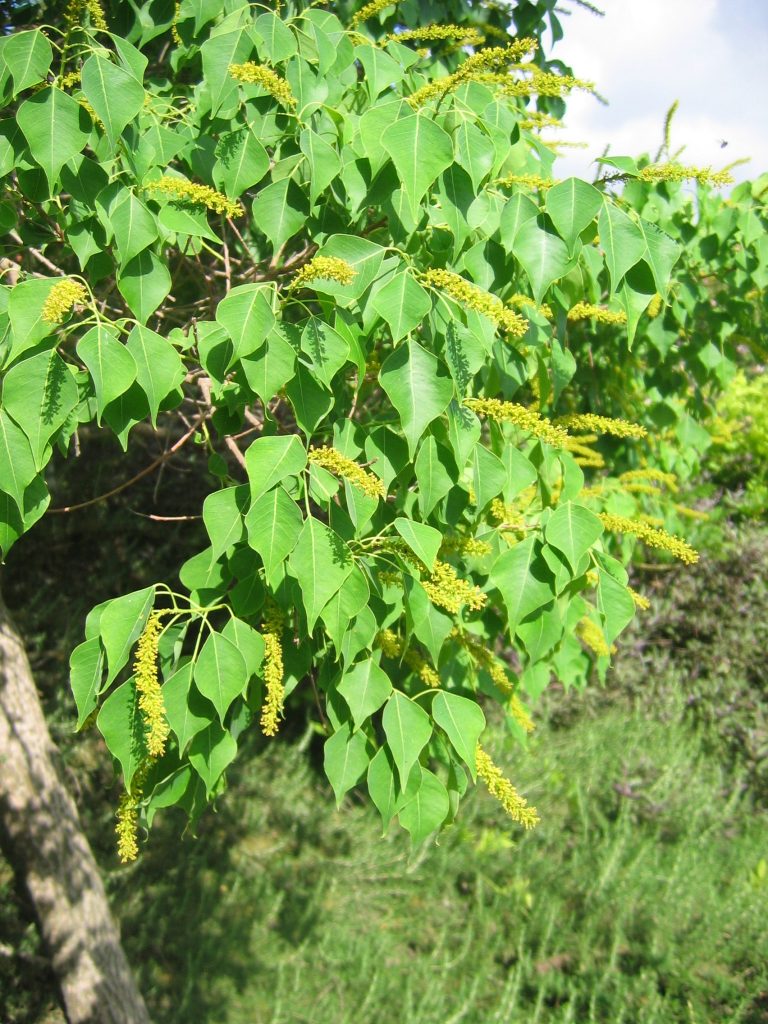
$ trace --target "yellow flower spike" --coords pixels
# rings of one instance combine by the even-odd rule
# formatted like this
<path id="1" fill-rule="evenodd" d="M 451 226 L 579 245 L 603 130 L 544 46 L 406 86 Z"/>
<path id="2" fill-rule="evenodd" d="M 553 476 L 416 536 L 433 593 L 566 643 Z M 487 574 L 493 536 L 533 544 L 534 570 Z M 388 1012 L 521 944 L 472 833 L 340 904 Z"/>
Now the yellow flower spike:
<path id="1" fill-rule="evenodd" d="M 443 292 L 459 304 L 486 317 L 514 338 L 522 338 L 528 330 L 528 321 L 518 313 L 506 307 L 500 299 L 457 274 L 443 269 L 432 269 L 420 275 L 422 282 Z"/>
<path id="2" fill-rule="evenodd" d="M 584 644 L 598 656 L 610 656 L 612 649 L 607 643 L 604 635 L 599 626 L 588 617 L 583 617 L 577 625 L 576 630 L 577 634 Z"/>
<path id="3" fill-rule="evenodd" d="M 530 716 L 517 695 L 513 693 L 508 704 L 508 710 L 514 719 L 526 733 L 530 733 L 535 730 L 535 725 Z"/>
<path id="4" fill-rule="evenodd" d="M 441 553 L 454 553 L 466 555 L 470 557 L 483 557 L 491 553 L 491 545 L 485 541 L 481 541 L 474 537 L 467 537 L 455 535 L 446 537 L 443 540 L 440 549 Z"/>
<path id="5" fill-rule="evenodd" d="M 537 47 L 536 41 L 530 37 L 511 42 L 508 46 L 485 48 L 469 56 L 453 74 L 429 83 L 405 99 L 413 109 L 417 109 L 433 99 L 441 99 L 449 92 L 454 90 L 466 82 L 474 80 L 479 81 L 485 80 L 490 72 L 512 65 L 527 53 L 532 53 Z"/>
<path id="6" fill-rule="evenodd" d="M 572 322 L 588 319 L 592 319 L 600 323 L 608 325 L 625 325 L 627 321 L 627 314 L 623 311 L 614 311 L 586 302 L 578 302 L 568 311 L 567 319 Z"/>
<path id="7" fill-rule="evenodd" d="M 389 7 L 396 7 L 398 0 L 370 0 L 372 1 L 365 5 L 352 17 L 352 26 L 355 27 L 368 20 Z"/>
<path id="8" fill-rule="evenodd" d="M 510 682 L 502 664 L 484 644 L 481 640 L 470 633 L 454 627 L 450 635 L 461 646 L 468 652 L 477 665 L 488 673 L 492 681 L 501 692 L 512 698 L 514 694 L 514 687 Z"/>
<path id="9" fill-rule="evenodd" d="M 59 324 L 75 305 L 84 303 L 87 298 L 87 291 L 83 284 L 71 278 L 63 278 L 53 286 L 42 306 L 41 315 L 42 320 L 50 324 Z"/>
<path id="10" fill-rule="evenodd" d="M 240 64 L 229 65 L 229 75 L 242 84 L 254 84 L 259 86 L 285 107 L 292 108 L 296 107 L 297 101 L 288 82 L 271 68 L 251 62 L 247 62 Z"/>
<path id="11" fill-rule="evenodd" d="M 634 424 L 624 420 L 587 413 L 585 414 L 573 414 L 561 417 L 555 421 L 557 425 L 570 429 L 592 431 L 598 434 L 608 434 L 618 437 L 639 439 L 647 437 L 647 430 L 639 424 Z"/>
<path id="12" fill-rule="evenodd" d="M 128 863 L 136 860 L 138 855 L 138 844 L 137 840 L 138 826 L 137 804 L 136 798 L 131 794 L 125 791 L 120 798 L 116 815 L 117 821 L 115 832 L 117 836 L 117 853 L 121 863 Z"/>
<path id="13" fill-rule="evenodd" d="M 397 33 L 392 33 L 384 37 L 382 43 L 393 41 L 402 43 L 410 41 L 428 41 L 459 40 L 462 46 L 479 45 L 484 41 L 484 37 L 476 28 L 472 27 L 448 24 L 446 25 L 430 25 Z"/>
<path id="14" fill-rule="evenodd" d="M 376 644 L 382 651 L 385 656 L 392 659 L 398 658 L 402 655 L 403 649 L 402 642 L 392 630 L 388 629 L 384 629 L 378 633 L 376 640 Z"/>
<path id="15" fill-rule="evenodd" d="M 634 602 L 636 607 L 640 610 L 648 610 L 652 604 L 649 599 L 632 588 L 628 587 L 628 591 Z"/>
<path id="16" fill-rule="evenodd" d="M 139 707 L 145 727 L 147 748 L 150 758 L 162 757 L 170 730 L 167 720 L 163 696 L 159 682 L 157 661 L 159 640 L 162 631 L 161 626 L 162 612 L 152 611 L 137 644 L 136 655 L 133 668 Z"/>
<path id="17" fill-rule="evenodd" d="M 345 285 L 351 283 L 358 272 L 346 261 L 337 257 L 316 256 L 297 272 L 289 286 L 289 290 L 295 290 L 302 287 L 306 287 L 316 280 L 333 280 Z"/>
<path id="18" fill-rule="evenodd" d="M 728 171 L 713 171 L 710 167 L 700 168 L 693 166 L 686 166 L 675 163 L 666 163 L 646 166 L 639 173 L 640 180 L 653 183 L 668 182 L 681 182 L 687 180 L 695 180 L 698 184 L 720 186 L 732 183 L 734 179 Z"/>
<path id="19" fill-rule="evenodd" d="M 165 175 L 158 179 L 143 186 L 145 191 L 164 194 L 178 202 L 204 207 L 216 213 L 231 217 L 238 217 L 244 214 L 244 208 L 237 202 L 231 201 L 227 197 L 208 186 L 191 182 L 181 178 Z"/>
<path id="20" fill-rule="evenodd" d="M 646 310 L 648 317 L 652 319 L 657 318 L 663 307 L 663 301 L 660 293 L 655 293 Z"/>
<path id="21" fill-rule="evenodd" d="M 664 550 L 680 560 L 687 564 L 695 564 L 699 559 L 699 554 L 688 543 L 649 523 L 648 518 L 635 520 L 610 513 L 600 512 L 598 516 L 603 524 L 604 528 L 610 532 L 624 533 L 636 536 L 649 546 Z"/>
<path id="22" fill-rule="evenodd" d="M 347 480 L 367 496 L 380 499 L 386 499 L 386 490 L 381 480 L 355 462 L 331 447 L 312 448 L 308 453 L 308 460 Z"/>
<path id="23" fill-rule="evenodd" d="M 405 653 L 405 662 L 419 677 L 424 684 L 431 688 L 439 688 L 440 684 L 440 677 L 433 667 L 415 650 L 411 649 Z"/>
<path id="24" fill-rule="evenodd" d="M 524 187 L 546 190 L 558 183 L 555 179 L 547 179 L 535 174 L 509 174 L 502 178 L 498 179 L 496 183 L 503 187 L 511 187 L 517 185 Z"/>
<path id="25" fill-rule="evenodd" d="M 569 435 L 563 426 L 554 424 L 533 410 L 518 404 L 487 398 L 469 398 L 462 403 L 479 415 L 501 422 L 509 422 L 532 434 L 536 437 L 555 447 L 566 447 Z"/>
<path id="26" fill-rule="evenodd" d="M 543 303 L 538 306 L 532 298 L 524 294 L 516 293 L 509 297 L 506 301 L 507 306 L 514 308 L 524 308 L 528 306 L 533 308 L 541 315 L 548 319 L 553 319 L 553 313 L 550 305 Z"/>
<path id="27" fill-rule="evenodd" d="M 283 653 L 281 636 L 285 623 L 285 618 L 282 612 L 274 602 L 269 601 L 265 608 L 262 626 L 262 634 L 264 642 L 263 676 L 265 684 L 265 696 L 260 721 L 262 732 L 266 737 L 272 737 L 278 732 L 280 716 L 282 712 L 285 695 Z"/>
<path id="28" fill-rule="evenodd" d="M 655 482 L 665 487 L 674 493 L 678 490 L 677 478 L 674 473 L 665 472 L 654 468 L 644 468 L 642 469 L 632 470 L 623 472 L 618 478 L 621 483 L 630 483 L 646 481 Z"/>
<path id="29" fill-rule="evenodd" d="M 491 795 L 500 802 L 505 811 L 516 821 L 526 829 L 532 829 L 539 823 L 540 819 L 535 807 L 529 806 L 527 800 L 521 796 L 509 780 L 505 778 L 503 774 L 479 743 L 476 748 L 476 760 L 478 776 L 482 779 Z"/>
<path id="30" fill-rule="evenodd" d="M 428 579 L 422 581 L 422 585 L 432 603 L 456 615 L 464 604 L 471 610 L 481 610 L 487 602 L 487 597 L 479 588 L 468 581 L 458 577 L 454 568 L 446 562 L 436 561 L 434 568 Z"/>
<path id="31" fill-rule="evenodd" d="M 71 27 L 74 23 L 79 23 L 83 13 L 88 13 L 93 28 L 100 31 L 108 31 L 108 27 L 106 21 L 103 9 L 99 0 L 70 0 L 64 15 L 67 25 Z"/>

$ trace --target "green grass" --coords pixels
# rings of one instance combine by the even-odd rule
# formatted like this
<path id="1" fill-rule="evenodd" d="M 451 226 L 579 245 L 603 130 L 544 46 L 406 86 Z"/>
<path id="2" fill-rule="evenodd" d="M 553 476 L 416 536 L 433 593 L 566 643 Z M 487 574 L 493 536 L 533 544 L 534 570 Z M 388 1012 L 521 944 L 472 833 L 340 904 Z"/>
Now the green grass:
<path id="1" fill-rule="evenodd" d="M 760 866 L 765 856 L 765 819 L 751 816 L 694 736 L 672 707 L 611 710 L 562 730 L 543 724 L 529 754 L 523 755 L 500 737 L 491 746 L 520 789 L 536 802 L 544 821 L 534 833 L 522 834 L 506 822 L 495 802 L 479 791 L 458 824 L 435 844 L 411 853 L 406 837 L 393 829 L 383 841 L 369 808 L 350 800 L 337 814 L 325 787 L 307 765 L 306 751 L 281 743 L 252 759 L 196 838 L 177 845 L 178 822 L 154 832 L 141 864 L 113 873 L 110 886 L 121 910 L 126 941 L 159 1024 L 508 1024 L 512 1022 L 647 1024 L 768 1021 L 768 939 L 765 934 L 768 888 Z"/>

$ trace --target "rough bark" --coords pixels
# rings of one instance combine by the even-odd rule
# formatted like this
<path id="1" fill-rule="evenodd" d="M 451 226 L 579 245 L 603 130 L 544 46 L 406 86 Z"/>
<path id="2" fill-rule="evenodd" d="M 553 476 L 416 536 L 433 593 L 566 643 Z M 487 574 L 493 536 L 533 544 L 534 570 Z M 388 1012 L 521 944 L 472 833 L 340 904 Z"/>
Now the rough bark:
<path id="1" fill-rule="evenodd" d="M 149 1024 L 149 1016 L 122 949 L 118 929 L 110 911 L 99 871 L 79 821 L 77 810 L 57 771 L 58 752 L 49 734 L 22 640 L 16 630 L 0 597 L 0 839 L 5 853 L 29 894 L 60 988 L 64 1009 L 70 1024 Z"/>

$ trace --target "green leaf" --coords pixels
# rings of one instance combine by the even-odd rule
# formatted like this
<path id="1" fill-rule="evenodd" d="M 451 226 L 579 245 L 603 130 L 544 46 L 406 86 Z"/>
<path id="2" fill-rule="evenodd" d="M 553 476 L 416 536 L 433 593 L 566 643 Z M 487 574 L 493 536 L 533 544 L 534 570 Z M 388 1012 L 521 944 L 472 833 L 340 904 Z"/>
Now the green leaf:
<path id="1" fill-rule="evenodd" d="M 554 598 L 553 580 L 549 569 L 540 554 L 540 546 L 534 537 L 530 537 L 501 554 L 494 564 L 490 576 L 490 583 L 500 591 L 506 608 L 510 632 L 514 631 L 521 620 Z"/>
<path id="2" fill-rule="evenodd" d="M 372 801 L 381 815 L 384 833 L 388 827 L 398 808 L 398 796 L 399 790 L 395 766 L 390 752 L 385 745 L 380 747 L 368 766 L 367 779 L 368 790 Z"/>
<path id="3" fill-rule="evenodd" d="M 456 161 L 467 171 L 471 179 L 476 194 L 480 193 L 483 182 L 492 169 L 495 157 L 495 148 L 486 134 L 482 131 L 471 120 L 465 119 L 459 123 L 454 136 L 457 149 Z"/>
<path id="4" fill-rule="evenodd" d="M 56 326 L 42 319 L 43 306 L 51 290 L 56 285 L 57 279 L 30 279 L 19 283 L 11 289 L 8 301 L 8 314 L 12 331 L 10 358 L 15 359 L 25 351 L 36 346 L 38 342 L 46 338 L 56 330 Z"/>
<path id="5" fill-rule="evenodd" d="M 2 403 L 4 408 L 22 429 L 28 438 L 37 469 L 42 469 L 45 462 L 48 442 L 66 421 L 78 402 L 77 386 L 67 366 L 54 349 L 30 357 L 14 365 L 5 376 L 2 387 Z"/>
<path id="6" fill-rule="evenodd" d="M 545 529 L 546 541 L 563 553 L 575 574 L 582 558 L 603 532 L 603 526 L 599 518 L 590 510 L 567 501 L 559 505 L 547 522 Z"/>
<path id="7" fill-rule="evenodd" d="M 16 115 L 20 127 L 27 141 L 31 155 L 45 172 L 51 192 L 54 191 L 61 169 L 66 162 L 81 152 L 87 143 L 90 131 L 89 118 L 86 111 L 69 95 L 59 88 L 46 87 L 23 102 Z"/>
<path id="8" fill-rule="evenodd" d="M 149 209 L 127 188 L 123 193 L 124 198 L 113 206 L 110 211 L 110 224 L 113 230 L 120 258 L 121 264 L 126 264 L 155 241 L 159 235 L 156 219 Z"/>
<path id="9" fill-rule="evenodd" d="M 305 129 L 300 133 L 299 141 L 300 147 L 307 160 L 309 172 L 309 188 L 310 202 L 314 204 L 318 197 L 324 194 L 333 180 L 337 177 L 342 168 L 341 159 L 336 149 L 332 146 L 320 135 L 309 129 Z"/>
<path id="10" fill-rule="evenodd" d="M 445 410 L 453 396 L 454 388 L 453 383 L 444 366 L 435 356 L 412 340 L 392 351 L 382 366 L 379 377 L 382 387 L 400 416 L 402 429 L 407 439 L 411 456 L 415 453 L 416 446 L 430 423 Z"/>
<path id="11" fill-rule="evenodd" d="M 271 582 L 279 568 L 295 546 L 303 526 L 302 516 L 297 505 L 281 487 L 276 487 L 256 499 L 246 517 L 249 545 L 262 557 L 267 583 Z"/>
<path id="12" fill-rule="evenodd" d="M 275 324 L 275 317 L 271 303 L 273 289 L 270 285 L 256 284 L 247 284 L 234 287 L 221 301 L 216 310 L 216 321 L 223 326 L 233 343 L 233 353 L 229 361 L 229 368 L 241 357 L 250 355 L 261 347 Z"/>
<path id="13" fill-rule="evenodd" d="M 111 600 L 104 605 L 99 620 L 98 631 L 106 653 L 108 670 L 105 684 L 106 688 L 113 682 L 117 675 L 126 664 L 132 647 L 142 633 L 155 599 L 155 588 L 152 586 Z"/>
<path id="14" fill-rule="evenodd" d="M 598 219 L 598 225 L 601 247 L 605 254 L 606 263 L 610 275 L 612 291 L 616 291 L 623 276 L 644 254 L 647 244 L 642 231 L 628 215 L 616 207 L 614 203 L 606 198 Z"/>
<path id="15" fill-rule="evenodd" d="M 277 15 L 270 11 L 259 16 L 254 23 L 254 30 L 263 41 L 266 55 L 272 63 L 282 62 L 297 52 L 296 38 L 285 23 Z"/>
<path id="16" fill-rule="evenodd" d="M 252 205 L 252 213 L 255 228 L 264 233 L 272 244 L 275 254 L 282 245 L 303 228 L 309 214 L 309 204 L 303 192 L 290 178 L 284 178 L 271 184 L 260 190 Z"/>
<path id="17" fill-rule="evenodd" d="M 311 634 L 319 615 L 325 605 L 339 589 L 352 570 L 354 562 L 347 546 L 338 534 L 323 523 L 309 515 L 305 521 L 299 538 L 289 558 L 289 567 L 292 574 L 299 582 L 302 600 L 307 616 L 307 628 Z"/>
<path id="18" fill-rule="evenodd" d="M 380 93 L 401 81 L 406 73 L 402 65 L 377 46 L 366 44 L 355 47 L 355 58 L 360 61 L 364 71 L 364 76 L 371 102 L 375 102 Z"/>
<path id="19" fill-rule="evenodd" d="M 289 476 L 297 475 L 303 471 L 307 463 L 307 452 L 299 437 L 294 434 L 259 437 L 250 445 L 245 454 L 246 467 L 251 489 L 251 495 L 254 502 L 263 494 Z"/>
<path id="20" fill-rule="evenodd" d="M 437 608 L 430 600 L 422 585 L 408 575 L 405 580 L 405 598 L 406 620 L 408 628 L 427 649 L 433 662 L 437 666 L 443 645 L 454 626 L 453 618 Z"/>
<path id="21" fill-rule="evenodd" d="M 604 617 L 604 625 L 603 630 L 607 644 L 610 645 L 633 619 L 636 613 L 635 604 L 627 588 L 602 569 L 598 569 L 598 608 Z"/>
<path id="22" fill-rule="evenodd" d="M 209 700 L 202 696 L 192 684 L 193 662 L 188 662 L 176 671 L 163 685 L 162 694 L 168 723 L 177 739 L 179 752 L 181 756 L 193 738 L 215 720 L 215 711 Z"/>
<path id="23" fill-rule="evenodd" d="M 125 346 L 136 363 L 136 379 L 146 396 L 153 425 L 155 425 L 158 412 L 163 400 L 179 388 L 186 375 L 186 370 L 179 354 L 170 341 L 144 326 L 136 325 L 129 335 Z"/>
<path id="24" fill-rule="evenodd" d="M 301 349 L 309 357 L 311 366 L 315 376 L 330 389 L 333 377 L 349 358 L 349 347 L 346 341 L 331 327 L 313 315 L 307 322 L 301 334 Z"/>
<path id="25" fill-rule="evenodd" d="M 249 679 L 259 674 L 263 663 L 264 649 L 264 642 L 261 634 L 251 626 L 238 617 L 230 617 L 221 634 L 233 643 L 241 653 L 245 662 L 247 674 Z"/>
<path id="26" fill-rule="evenodd" d="M 296 352 L 293 346 L 285 340 L 280 331 L 286 329 L 283 323 L 271 331 L 264 344 L 255 354 L 241 358 L 241 365 L 249 386 L 266 405 L 293 376 L 296 359 Z"/>
<path id="27" fill-rule="evenodd" d="M 438 444 L 430 434 L 422 441 L 414 465 L 418 488 L 418 502 L 423 517 L 427 518 L 437 504 L 448 492 L 455 483 L 457 474 L 453 460 L 448 450 Z"/>
<path id="28" fill-rule="evenodd" d="M 401 825 L 409 832 L 412 844 L 418 845 L 441 826 L 448 816 L 450 808 L 448 792 L 439 778 L 422 766 L 421 771 L 421 784 L 415 796 L 399 812 L 398 819 Z"/>
<path id="29" fill-rule="evenodd" d="M 209 798 L 214 791 L 216 784 L 237 753 L 237 743 L 230 733 L 224 730 L 217 721 L 213 721 L 207 728 L 194 736 L 189 748 L 189 761 L 203 781 Z"/>
<path id="30" fill-rule="evenodd" d="M 543 611 L 538 614 L 529 621 L 519 624 L 516 631 L 518 636 L 522 641 L 526 649 L 531 663 L 535 663 L 551 651 L 560 641 L 563 635 L 563 623 L 559 609 L 556 604 L 551 610 Z"/>
<path id="31" fill-rule="evenodd" d="M 370 592 L 366 577 L 357 564 L 339 590 L 324 607 L 320 616 L 325 628 L 337 651 L 341 652 L 352 620 L 367 606 L 370 596 Z"/>
<path id="32" fill-rule="evenodd" d="M 520 262 L 528 277 L 534 293 L 535 302 L 539 303 L 549 285 L 560 278 L 567 272 L 569 264 L 569 254 L 567 246 L 558 235 L 544 227 L 539 226 L 538 220 L 528 219 L 517 230 L 512 250 L 515 258 Z"/>
<path id="33" fill-rule="evenodd" d="M 603 195 L 595 187 L 580 179 L 571 177 L 555 185 L 547 191 L 545 207 L 557 231 L 566 244 L 572 254 L 581 233 L 594 219 L 603 204 Z"/>
<path id="34" fill-rule="evenodd" d="M 244 539 L 245 535 L 244 513 L 249 503 L 250 492 L 247 484 L 225 488 L 210 494 L 204 499 L 202 512 L 204 525 L 211 541 L 211 562 L 216 561 L 219 557 Z"/>
<path id="35" fill-rule="evenodd" d="M 105 701 L 97 718 L 97 726 L 103 737 L 110 752 L 120 763 L 126 789 L 129 789 L 133 778 L 137 770 L 147 757 L 144 722 L 139 710 L 135 679 L 132 677 L 114 691 Z"/>
<path id="36" fill-rule="evenodd" d="M 405 788 L 410 771 L 432 734 L 432 725 L 429 717 L 419 705 L 399 691 L 394 690 L 385 707 L 382 720 L 383 728 L 399 774 L 401 785 Z"/>
<path id="37" fill-rule="evenodd" d="M 97 706 L 97 699 L 101 686 L 104 658 L 102 647 L 99 638 L 95 637 L 82 643 L 75 648 L 70 657 L 70 683 L 78 713 L 76 729 L 80 729 L 88 717 Z"/>
<path id="38" fill-rule="evenodd" d="M 27 487 L 37 475 L 37 468 L 32 450 L 27 436 L 10 418 L 5 411 L 0 409 L 0 490 L 11 497 L 22 515 L 24 510 L 24 493 Z"/>
<path id="39" fill-rule="evenodd" d="M 137 377 L 137 366 L 131 354 L 125 345 L 119 341 L 116 329 L 101 323 L 88 331 L 77 344 L 77 354 L 89 370 L 95 391 L 99 420 L 106 405 L 127 391 Z"/>
<path id="40" fill-rule="evenodd" d="M 394 520 L 394 527 L 405 542 L 430 571 L 434 568 L 434 563 L 443 539 L 443 534 L 438 530 L 425 524 L 401 517 Z"/>
<path id="41" fill-rule="evenodd" d="M 350 709 L 356 729 L 360 727 L 369 717 L 383 705 L 392 692 L 392 685 L 387 675 L 373 659 L 369 657 L 350 668 L 343 676 L 338 689 Z"/>
<path id="42" fill-rule="evenodd" d="M 666 297 L 673 268 L 682 253 L 681 246 L 654 224 L 640 218 L 640 228 L 646 243 L 646 251 L 643 255 L 651 269 L 657 290 L 662 297 Z"/>
<path id="43" fill-rule="evenodd" d="M 331 293 L 337 301 L 343 305 L 343 300 L 358 300 L 378 275 L 385 255 L 385 248 L 367 239 L 353 235 L 337 234 L 330 237 L 318 251 L 318 255 L 337 257 L 344 260 L 354 269 L 355 275 L 350 284 L 341 284 L 337 282 L 329 282 L 325 284 L 321 281 L 313 282 L 315 291 Z"/>
<path id="44" fill-rule="evenodd" d="M 367 769 L 370 761 L 367 749 L 367 739 L 362 732 L 352 732 L 350 723 L 346 723 L 324 743 L 324 769 L 336 796 L 337 806 L 339 806 L 344 795 L 355 786 Z"/>
<path id="45" fill-rule="evenodd" d="M 222 107 L 228 104 L 230 111 L 238 101 L 238 86 L 229 73 L 229 66 L 245 61 L 251 55 L 253 43 L 241 26 L 229 31 L 223 31 L 218 34 L 209 36 L 200 49 L 202 64 L 202 79 L 205 85 L 205 95 L 210 105 L 209 116 L 214 117 Z"/>
<path id="46" fill-rule="evenodd" d="M 194 680 L 199 692 L 210 700 L 216 709 L 222 724 L 227 711 L 235 698 L 243 691 L 248 681 L 248 675 L 244 658 L 234 643 L 219 633 L 211 632 L 201 649 L 194 668 Z"/>
<path id="47" fill-rule="evenodd" d="M 413 217 L 418 217 L 420 202 L 440 173 L 453 162 L 453 145 L 450 136 L 432 120 L 425 116 L 417 114 L 402 118 L 386 128 L 382 136 L 382 144 L 394 163 L 409 199 Z"/>
<path id="48" fill-rule="evenodd" d="M 482 511 L 488 503 L 502 492 L 507 482 L 507 470 L 503 462 L 482 444 L 478 442 L 473 451 L 473 485 L 478 513 Z"/>
<path id="49" fill-rule="evenodd" d="M 81 85 L 86 98 L 103 124 L 110 143 L 114 147 L 126 126 L 133 121 L 144 106 L 145 93 L 142 84 L 130 72 L 95 53 L 88 58 L 82 66 L 81 77 Z"/>
<path id="50" fill-rule="evenodd" d="M 270 163 L 268 153 L 250 127 L 238 131 L 229 133 L 223 136 L 216 150 L 217 160 L 212 172 L 215 184 L 223 189 L 229 198 L 236 199 L 263 178 L 269 169 Z"/>
<path id="51" fill-rule="evenodd" d="M 13 76 L 14 96 L 24 90 L 45 80 L 53 58 L 53 53 L 50 43 L 42 31 L 33 28 L 33 30 L 17 32 L 5 38 L 2 50 L 2 58 Z"/>
<path id="52" fill-rule="evenodd" d="M 373 307 L 389 326 L 392 338 L 395 344 L 418 326 L 431 309 L 432 303 L 427 291 L 408 272 L 399 272 L 375 294 L 372 300 Z"/>
<path id="53" fill-rule="evenodd" d="M 118 279 L 118 289 L 137 319 L 143 324 L 153 314 L 170 292 L 171 278 L 166 264 L 151 250 L 146 249 L 121 268 Z"/>
<path id="54" fill-rule="evenodd" d="M 314 433 L 319 424 L 323 421 L 334 404 L 334 396 L 324 387 L 317 383 L 313 374 L 299 363 L 295 375 L 285 387 L 285 391 L 293 407 L 297 424 L 308 436 Z"/>
<path id="55" fill-rule="evenodd" d="M 506 203 L 500 219 L 499 233 L 505 249 L 508 253 L 514 252 L 517 234 L 523 225 L 531 220 L 535 221 L 539 214 L 539 210 L 535 203 L 526 194 L 521 191 L 512 196 Z"/>

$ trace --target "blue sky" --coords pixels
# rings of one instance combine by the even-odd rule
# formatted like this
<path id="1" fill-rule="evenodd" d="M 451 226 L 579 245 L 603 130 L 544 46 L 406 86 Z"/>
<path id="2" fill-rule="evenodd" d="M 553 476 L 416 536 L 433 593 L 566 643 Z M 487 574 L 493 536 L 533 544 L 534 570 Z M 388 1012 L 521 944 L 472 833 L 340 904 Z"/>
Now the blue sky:
<path id="1" fill-rule="evenodd" d="M 592 179 L 596 165 L 591 163 L 609 142 L 613 155 L 655 154 L 660 142 L 665 113 L 676 98 L 680 101 L 672 132 L 673 149 L 685 145 L 680 162 L 721 167 L 740 157 L 751 156 L 751 162 L 732 171 L 738 181 L 768 171 L 768 0 L 594 0 L 606 13 L 602 19 L 569 2 L 570 17 L 563 16 L 565 36 L 550 52 L 572 66 L 578 76 L 595 81 L 598 91 L 610 101 L 606 108 L 589 95 L 575 93 L 569 98 L 565 130 L 548 132 L 548 137 L 588 143 L 588 148 L 572 150 L 555 165 L 558 178 L 574 173 Z"/>

